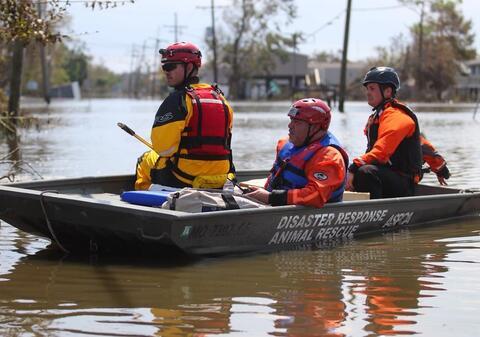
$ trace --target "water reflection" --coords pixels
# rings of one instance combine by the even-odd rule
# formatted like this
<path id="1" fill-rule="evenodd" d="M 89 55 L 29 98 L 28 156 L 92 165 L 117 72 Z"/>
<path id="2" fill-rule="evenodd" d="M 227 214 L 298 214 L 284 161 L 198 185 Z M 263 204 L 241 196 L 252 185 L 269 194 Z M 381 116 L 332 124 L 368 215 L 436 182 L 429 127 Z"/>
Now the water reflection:
<path id="1" fill-rule="evenodd" d="M 198 260 L 185 259 L 177 260 L 165 259 L 129 261 L 62 258 L 57 252 L 43 249 L 29 256 L 26 246 L 32 246 L 28 238 L 10 237 L 9 241 L 18 241 L 18 248 L 7 247 L 2 238 L 1 254 L 4 262 L 4 252 L 16 252 L 16 256 L 7 256 L 6 260 L 15 260 L 10 268 L 1 268 L 0 331 L 1 335 L 30 331 L 51 336 L 64 336 L 80 334 L 116 334 L 142 336 L 224 335 L 263 336 L 270 334 L 282 336 L 296 336 L 399 335 L 420 333 L 433 322 L 429 318 L 432 311 L 445 322 L 451 322 L 448 295 L 454 288 L 463 290 L 467 297 L 472 296 L 478 300 L 478 286 L 467 289 L 465 285 L 475 285 L 476 275 L 463 275 L 463 280 L 453 285 L 446 282 L 448 274 L 480 261 L 478 227 L 478 220 L 445 227 L 417 230 L 412 234 L 408 231 L 352 242 L 329 250 L 307 251 L 290 251 L 263 255 L 214 258 Z M 476 307 L 463 307 L 462 318 L 471 322 L 476 321 Z M 439 305 L 432 305 L 432 299 L 442 299 Z M 467 325 L 463 328 L 472 333 L 475 327 Z"/>

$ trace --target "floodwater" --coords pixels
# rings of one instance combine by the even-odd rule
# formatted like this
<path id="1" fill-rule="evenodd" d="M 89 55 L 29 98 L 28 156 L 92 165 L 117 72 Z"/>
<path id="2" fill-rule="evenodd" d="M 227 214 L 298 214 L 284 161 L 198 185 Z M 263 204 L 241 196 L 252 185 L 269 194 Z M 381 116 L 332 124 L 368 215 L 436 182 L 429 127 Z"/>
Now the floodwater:
<path id="1" fill-rule="evenodd" d="M 328 336 L 395 336 L 404 335 L 443 336 L 475 336 L 480 328 L 480 267 L 480 218 L 475 218 L 428 228 L 407 230 L 353 241 L 330 249 L 290 251 L 197 259 L 153 257 L 149 260 L 108 259 L 91 256 L 83 259 L 66 256 L 48 247 L 49 241 L 19 231 L 4 222 L 0 223 L 0 336 Z M 57 101 L 48 108 L 32 105 L 28 107 L 36 120 L 30 128 L 21 129 L 15 141 L 0 138 L 0 156 L 4 157 L 18 146 L 19 151 L 13 153 L 25 163 L 9 176 L 18 180 L 105 175 L 133 173 L 136 159 L 146 149 L 142 144 L 118 128 L 115 123 L 123 122 L 147 138 L 159 101 L 109 100 Z M 473 119 L 474 105 L 415 105 L 422 130 L 447 159 L 452 176 L 448 184 L 461 188 L 480 188 L 480 123 Z M 286 134 L 288 102 L 234 104 L 235 114 L 233 146 L 236 169 L 269 169 L 273 160 L 276 139 Z M 331 129 L 344 144 L 353 157 L 366 148 L 362 130 L 370 109 L 363 103 L 348 102 L 345 115 L 334 111 Z M 436 178 L 430 174 L 423 181 L 435 185 Z M 2 163 L 1 177 L 10 169 Z"/>

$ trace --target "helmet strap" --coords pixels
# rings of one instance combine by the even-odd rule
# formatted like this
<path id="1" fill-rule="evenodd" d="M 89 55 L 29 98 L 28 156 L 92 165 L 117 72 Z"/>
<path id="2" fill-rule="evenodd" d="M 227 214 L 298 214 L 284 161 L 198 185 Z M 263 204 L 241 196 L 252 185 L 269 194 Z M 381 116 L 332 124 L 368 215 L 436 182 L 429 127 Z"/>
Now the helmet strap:
<path id="1" fill-rule="evenodd" d="M 303 142 L 300 147 L 303 147 L 309 144 L 310 140 L 313 137 L 310 134 L 311 129 L 311 125 L 309 122 L 308 127 L 308 129 L 307 134 Z"/>
<path id="2" fill-rule="evenodd" d="M 320 127 L 317 131 L 310 135 L 310 131 L 311 131 L 312 124 L 309 124 L 308 129 L 307 136 L 306 136 L 304 141 L 301 146 L 301 147 L 308 146 L 306 145 L 310 144 L 311 139 L 318 133 L 324 130 Z"/>
<path id="3" fill-rule="evenodd" d="M 195 65 L 191 64 L 193 65 L 192 70 L 191 70 L 186 78 L 187 80 L 191 78 L 196 69 L 197 69 Z M 187 65 L 185 66 L 185 70 L 186 72 Z"/>
<path id="4" fill-rule="evenodd" d="M 189 64 L 185 63 L 182 65 L 184 65 L 184 69 L 183 82 L 184 86 L 186 83 L 188 78 L 187 75 L 187 65 Z"/>
<path id="5" fill-rule="evenodd" d="M 197 68 L 196 66 L 192 64 L 193 66 L 192 70 L 187 74 L 187 69 L 188 63 L 183 63 L 184 67 L 183 84 L 182 86 L 184 86 L 188 85 L 192 76 Z"/>
<path id="6" fill-rule="evenodd" d="M 381 93 L 382 99 L 381 103 L 371 109 L 374 111 L 376 111 L 378 112 L 383 109 L 384 105 L 389 102 L 393 100 L 395 97 L 396 92 L 395 90 L 392 86 L 378 83 L 380 92 Z M 384 95 L 384 90 L 387 88 L 391 88 L 392 90 L 392 95 L 390 98 L 386 99 Z"/>

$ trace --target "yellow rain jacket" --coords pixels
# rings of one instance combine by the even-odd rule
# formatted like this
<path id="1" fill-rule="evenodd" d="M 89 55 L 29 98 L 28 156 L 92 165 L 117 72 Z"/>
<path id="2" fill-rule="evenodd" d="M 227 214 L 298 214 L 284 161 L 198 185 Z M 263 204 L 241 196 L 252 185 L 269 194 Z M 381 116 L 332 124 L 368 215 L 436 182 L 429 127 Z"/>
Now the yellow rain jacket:
<path id="1" fill-rule="evenodd" d="M 211 188 L 222 187 L 228 173 L 233 171 L 232 159 L 230 146 L 233 117 L 233 111 L 221 92 L 218 88 L 207 84 L 197 83 L 173 92 L 166 98 L 157 111 L 151 134 L 151 140 L 155 151 L 146 152 L 139 159 L 137 166 L 135 189 L 148 189 L 151 183 L 177 187 L 207 187 Z"/>

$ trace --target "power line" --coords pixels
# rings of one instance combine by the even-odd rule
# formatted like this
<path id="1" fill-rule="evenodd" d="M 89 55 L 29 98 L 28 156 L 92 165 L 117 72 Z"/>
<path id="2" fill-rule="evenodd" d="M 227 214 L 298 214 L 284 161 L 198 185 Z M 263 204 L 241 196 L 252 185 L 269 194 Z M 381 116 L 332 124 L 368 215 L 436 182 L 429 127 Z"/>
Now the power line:
<path id="1" fill-rule="evenodd" d="M 405 5 L 397 5 L 395 6 L 371 7 L 359 8 L 353 8 L 352 11 L 370 11 L 389 10 L 396 9 L 404 7 L 407 8 L 412 9 Z M 337 20 L 344 14 L 346 10 L 341 10 L 341 11 L 329 20 L 324 24 L 312 32 L 306 35 L 308 36 L 312 36 L 316 34 L 320 31 L 326 28 L 332 24 Z"/>
<path id="2" fill-rule="evenodd" d="M 345 11 L 346 10 L 343 10 L 338 13 L 338 14 L 328 21 L 323 25 L 315 30 L 311 33 L 307 34 L 307 36 L 312 36 L 314 35 L 325 28 L 333 23 L 333 22 L 341 17 Z"/>
<path id="3" fill-rule="evenodd" d="M 186 29 L 186 26 L 178 24 L 178 16 L 176 12 L 174 14 L 174 24 L 172 25 L 164 25 L 164 27 L 173 29 L 174 36 L 174 40 L 175 42 L 179 42 L 179 33 L 180 35 L 185 27 Z"/>
<path id="4" fill-rule="evenodd" d="M 387 10 L 396 9 L 404 7 L 408 7 L 404 5 L 398 5 L 396 6 L 391 6 L 375 7 L 357 8 L 353 8 L 352 11 L 370 11 Z"/>
<path id="5" fill-rule="evenodd" d="M 211 5 L 209 6 L 197 6 L 197 8 L 202 9 L 207 9 L 211 11 L 211 33 L 212 39 L 213 63 L 213 74 L 214 82 L 218 84 L 218 76 L 217 55 L 217 45 L 215 25 L 215 8 L 220 8 L 225 6 L 215 6 L 214 1 L 215 0 L 211 0 Z"/>

